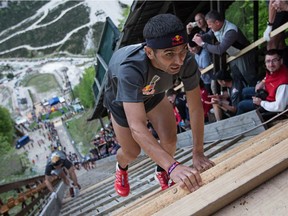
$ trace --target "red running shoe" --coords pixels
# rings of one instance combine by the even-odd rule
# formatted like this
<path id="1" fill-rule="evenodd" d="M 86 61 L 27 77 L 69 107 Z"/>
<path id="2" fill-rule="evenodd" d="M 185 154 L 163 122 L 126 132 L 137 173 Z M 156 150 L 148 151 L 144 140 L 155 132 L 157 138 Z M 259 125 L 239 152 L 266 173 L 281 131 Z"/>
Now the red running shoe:
<path id="1" fill-rule="evenodd" d="M 167 190 L 165 189 L 169 188 L 169 177 L 166 171 L 163 171 L 157 172 L 157 170 L 155 170 L 155 174 L 156 178 L 155 178 L 159 183 L 162 189 L 163 190 Z"/>
<path id="2" fill-rule="evenodd" d="M 128 172 L 120 169 L 118 165 L 118 163 L 116 163 L 116 172 L 115 177 L 114 187 L 116 191 L 120 196 L 124 197 L 128 196 L 130 191 L 130 187 L 128 179 Z"/>
<path id="3" fill-rule="evenodd" d="M 170 187 L 171 187 L 176 184 L 173 180 L 170 179 L 169 186 Z"/>

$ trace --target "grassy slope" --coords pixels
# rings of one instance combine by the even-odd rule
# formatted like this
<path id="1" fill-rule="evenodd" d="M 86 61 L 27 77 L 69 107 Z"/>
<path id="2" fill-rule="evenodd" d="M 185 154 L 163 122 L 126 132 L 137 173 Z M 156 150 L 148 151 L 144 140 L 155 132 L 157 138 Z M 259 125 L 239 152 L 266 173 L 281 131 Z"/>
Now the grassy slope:
<path id="1" fill-rule="evenodd" d="M 56 80 L 55 76 L 52 74 L 35 74 L 30 76 L 25 79 L 25 84 L 23 81 L 23 85 L 26 86 L 32 86 L 36 88 L 37 92 L 46 92 L 50 90 L 55 88 L 59 88 L 58 82 Z"/>
<path id="2" fill-rule="evenodd" d="M 95 120 L 88 122 L 87 121 L 88 118 L 92 115 L 93 111 L 92 109 L 72 119 L 67 121 L 68 125 L 68 130 L 72 138 L 81 150 L 83 155 L 87 154 L 93 147 L 90 143 L 92 139 L 100 129 L 101 125 L 99 120 Z M 108 121 L 107 118 L 103 119 L 104 123 Z M 83 144 L 79 146 L 79 143 Z"/>

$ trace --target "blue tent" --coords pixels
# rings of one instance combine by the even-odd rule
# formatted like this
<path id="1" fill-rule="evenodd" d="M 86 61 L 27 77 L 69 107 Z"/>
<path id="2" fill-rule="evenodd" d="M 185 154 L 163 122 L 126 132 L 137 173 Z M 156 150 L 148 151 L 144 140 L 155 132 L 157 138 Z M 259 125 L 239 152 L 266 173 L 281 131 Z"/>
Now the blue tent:
<path id="1" fill-rule="evenodd" d="M 58 97 L 54 97 L 48 101 L 50 106 L 54 105 L 60 102 Z"/>

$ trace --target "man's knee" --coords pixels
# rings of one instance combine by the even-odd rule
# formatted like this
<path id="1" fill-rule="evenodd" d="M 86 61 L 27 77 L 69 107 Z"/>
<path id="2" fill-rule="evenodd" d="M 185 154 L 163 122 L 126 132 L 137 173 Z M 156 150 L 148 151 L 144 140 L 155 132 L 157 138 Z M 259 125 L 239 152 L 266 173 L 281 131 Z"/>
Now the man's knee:
<path id="1" fill-rule="evenodd" d="M 121 149 L 117 150 L 121 152 L 122 151 L 125 156 L 131 159 L 136 159 L 141 152 L 141 150 L 140 146 L 136 146 L 138 145 L 134 146 L 130 148 L 119 148 Z"/>
<path id="2" fill-rule="evenodd" d="M 74 173 L 75 171 L 75 170 L 74 166 L 71 166 L 68 170 L 69 175 L 70 173 Z"/>
<path id="3" fill-rule="evenodd" d="M 62 175 L 61 174 L 61 178 L 65 184 L 69 186 L 70 184 L 70 182 L 67 176 L 66 175 L 66 174 Z"/>

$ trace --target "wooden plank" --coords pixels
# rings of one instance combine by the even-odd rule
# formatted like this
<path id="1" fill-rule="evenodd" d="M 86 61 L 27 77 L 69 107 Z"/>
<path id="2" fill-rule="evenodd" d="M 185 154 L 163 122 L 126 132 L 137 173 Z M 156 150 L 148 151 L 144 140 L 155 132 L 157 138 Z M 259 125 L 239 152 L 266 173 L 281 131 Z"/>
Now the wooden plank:
<path id="1" fill-rule="evenodd" d="M 220 216 L 243 215 L 283 215 L 281 216 L 287 215 L 288 210 L 287 207 L 288 182 L 288 168 L 286 170 L 254 189 L 245 194 L 233 202 L 227 205 L 212 215 L 215 216 Z M 273 199 L 270 198 L 273 197 Z"/>
<path id="2" fill-rule="evenodd" d="M 227 158 L 227 154 L 224 154 L 223 159 L 220 155 L 216 163 L 217 165 L 201 174 L 202 179 L 204 184 L 207 184 L 232 169 L 238 166 L 244 162 L 254 157 L 264 151 L 275 145 L 288 137 L 287 128 L 288 130 L 288 124 L 285 125 L 272 133 L 265 133 L 266 137 L 259 133 L 258 137 L 261 137 L 261 142 L 249 142 L 249 140 L 241 145 L 245 145 L 245 148 L 239 152 L 232 155 L 228 154 L 231 157 Z M 136 206 L 133 208 L 127 209 L 122 212 L 116 215 L 133 215 L 137 213 L 139 215 L 150 215 L 159 210 L 160 209 L 164 208 L 174 202 L 189 194 L 186 190 L 181 189 L 178 185 L 176 185 L 168 189 L 157 194 L 157 197 L 152 197 L 144 201 L 141 206 Z"/>
<path id="3" fill-rule="evenodd" d="M 288 148 L 288 139 L 285 140 L 237 167 L 209 184 L 181 199 L 166 208 L 161 210 L 154 215 L 168 215 L 180 216 L 191 215 L 195 216 L 210 215 L 247 192 L 261 184 L 284 170 L 288 168 L 288 160 L 287 156 Z"/>
<path id="4" fill-rule="evenodd" d="M 257 47 L 263 43 L 266 42 L 264 38 L 263 37 L 252 43 L 248 46 L 240 51 L 236 56 L 231 56 L 227 59 L 227 63 L 231 62 L 232 61 L 246 53 Z M 288 22 L 286 22 L 286 23 L 274 30 L 270 33 L 270 36 L 273 37 L 278 34 L 288 29 Z M 207 70 L 206 72 L 208 72 Z"/>
<path id="5" fill-rule="evenodd" d="M 208 124 L 204 126 L 204 143 L 214 142 L 218 140 L 224 140 L 239 135 L 244 132 L 253 128 L 255 129 L 246 135 L 255 135 L 265 131 L 265 127 L 260 125 L 262 124 L 262 120 L 257 111 L 253 109 L 253 111 L 248 112 L 241 115 L 222 120 L 214 123 Z M 179 147 L 190 146 L 193 141 L 191 130 L 178 134 L 177 139 L 177 146 Z"/>
<path id="6" fill-rule="evenodd" d="M 236 147 L 230 150 L 219 157 L 214 159 L 214 161 L 216 164 L 220 163 L 225 160 L 240 152 L 245 149 L 254 144 L 257 143 L 260 145 L 261 145 L 261 143 L 268 139 L 271 134 L 274 134 L 277 138 L 278 131 L 281 135 L 283 131 L 287 130 L 287 123 L 278 123 L 280 124 L 276 125 L 273 127 L 250 139 L 243 144 Z M 279 136 L 279 140 L 274 140 L 275 143 L 282 140 L 282 138 L 283 137 Z"/>

